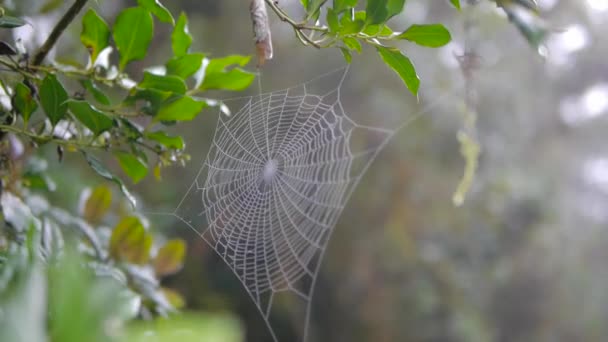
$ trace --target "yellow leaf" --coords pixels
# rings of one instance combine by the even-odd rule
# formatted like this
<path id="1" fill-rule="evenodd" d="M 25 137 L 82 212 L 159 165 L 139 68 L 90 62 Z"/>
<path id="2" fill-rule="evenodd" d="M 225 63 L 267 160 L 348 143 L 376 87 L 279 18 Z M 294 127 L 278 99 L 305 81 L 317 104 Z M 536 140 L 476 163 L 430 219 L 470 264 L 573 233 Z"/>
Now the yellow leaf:
<path id="1" fill-rule="evenodd" d="M 150 251 L 152 244 L 152 236 L 147 233 L 140 220 L 136 217 L 124 217 L 116 226 L 112 232 L 109 249 L 112 257 L 117 260 L 129 262 L 135 264 L 143 264 L 148 263 Z"/>
<path id="2" fill-rule="evenodd" d="M 178 271 L 182 268 L 186 249 L 186 245 L 184 241 L 180 239 L 175 239 L 167 242 L 158 252 L 154 260 L 154 267 L 155 271 L 158 276 L 164 276 L 172 274 Z"/>
<path id="3" fill-rule="evenodd" d="M 181 294 L 178 292 L 172 289 L 162 287 L 161 290 L 163 294 L 167 300 L 174 308 L 179 309 L 183 308 L 185 305 L 185 301 Z"/>
<path id="4" fill-rule="evenodd" d="M 84 219 L 93 224 L 98 223 L 108 211 L 110 207 L 112 199 L 112 194 L 110 189 L 104 185 L 101 185 L 94 188 L 90 195 L 86 200 L 84 207 L 83 214 Z"/>

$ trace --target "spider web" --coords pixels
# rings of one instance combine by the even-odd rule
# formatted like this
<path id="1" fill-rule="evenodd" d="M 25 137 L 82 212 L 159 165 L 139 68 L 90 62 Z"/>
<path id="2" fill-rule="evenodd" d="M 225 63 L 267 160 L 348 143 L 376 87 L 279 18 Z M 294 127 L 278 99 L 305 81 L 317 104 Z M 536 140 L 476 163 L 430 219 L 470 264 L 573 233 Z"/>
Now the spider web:
<path id="1" fill-rule="evenodd" d="M 295 87 L 240 99 L 245 102 L 239 111 L 228 117 L 220 114 L 210 150 L 194 181 L 172 214 L 185 223 L 206 241 L 236 275 L 260 312 L 274 340 L 278 341 L 270 316 L 278 294 L 288 293 L 300 299 L 306 306 L 302 341 L 307 339 L 312 295 L 322 259 L 332 232 L 349 198 L 373 160 L 394 134 L 420 115 L 423 111 L 411 116 L 394 130 L 358 124 L 347 115 L 340 100 L 340 91 L 348 68 L 344 68 Z M 335 82 L 336 72 L 340 81 Z"/>

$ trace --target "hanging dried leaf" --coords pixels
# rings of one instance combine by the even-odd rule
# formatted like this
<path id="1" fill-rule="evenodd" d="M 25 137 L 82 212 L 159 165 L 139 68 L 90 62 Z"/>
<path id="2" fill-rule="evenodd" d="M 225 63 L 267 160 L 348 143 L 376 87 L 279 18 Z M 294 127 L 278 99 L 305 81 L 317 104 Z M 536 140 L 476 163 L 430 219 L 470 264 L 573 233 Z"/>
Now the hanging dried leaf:
<path id="1" fill-rule="evenodd" d="M 266 6 L 264 0 L 251 0 L 250 9 L 251 18 L 253 23 L 253 29 L 256 46 L 256 52 L 258 59 L 258 68 L 264 65 L 266 61 L 272 59 L 273 55 L 273 51 L 270 27 L 268 17 Z"/>

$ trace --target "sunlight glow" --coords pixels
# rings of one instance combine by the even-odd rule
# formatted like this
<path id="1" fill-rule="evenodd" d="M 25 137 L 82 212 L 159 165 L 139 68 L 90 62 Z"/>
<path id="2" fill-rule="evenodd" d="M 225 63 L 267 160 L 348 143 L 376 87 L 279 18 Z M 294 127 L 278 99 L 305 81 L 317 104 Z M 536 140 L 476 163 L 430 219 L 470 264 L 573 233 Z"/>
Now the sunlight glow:
<path id="1" fill-rule="evenodd" d="M 602 12 L 608 10 L 608 0 L 586 0 L 587 3 L 589 7 L 593 10 Z"/>

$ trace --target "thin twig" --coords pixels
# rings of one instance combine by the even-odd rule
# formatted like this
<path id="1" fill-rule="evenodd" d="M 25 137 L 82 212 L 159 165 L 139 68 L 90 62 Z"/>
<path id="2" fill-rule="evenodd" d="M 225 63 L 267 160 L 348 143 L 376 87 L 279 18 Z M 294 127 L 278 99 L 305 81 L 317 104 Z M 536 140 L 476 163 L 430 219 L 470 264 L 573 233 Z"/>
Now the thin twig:
<path id="1" fill-rule="evenodd" d="M 72 5 L 56 25 L 49 36 L 45 42 L 34 56 L 31 63 L 35 66 L 39 65 L 42 63 L 61 35 L 82 9 L 88 0 L 75 0 L 74 4 Z"/>

